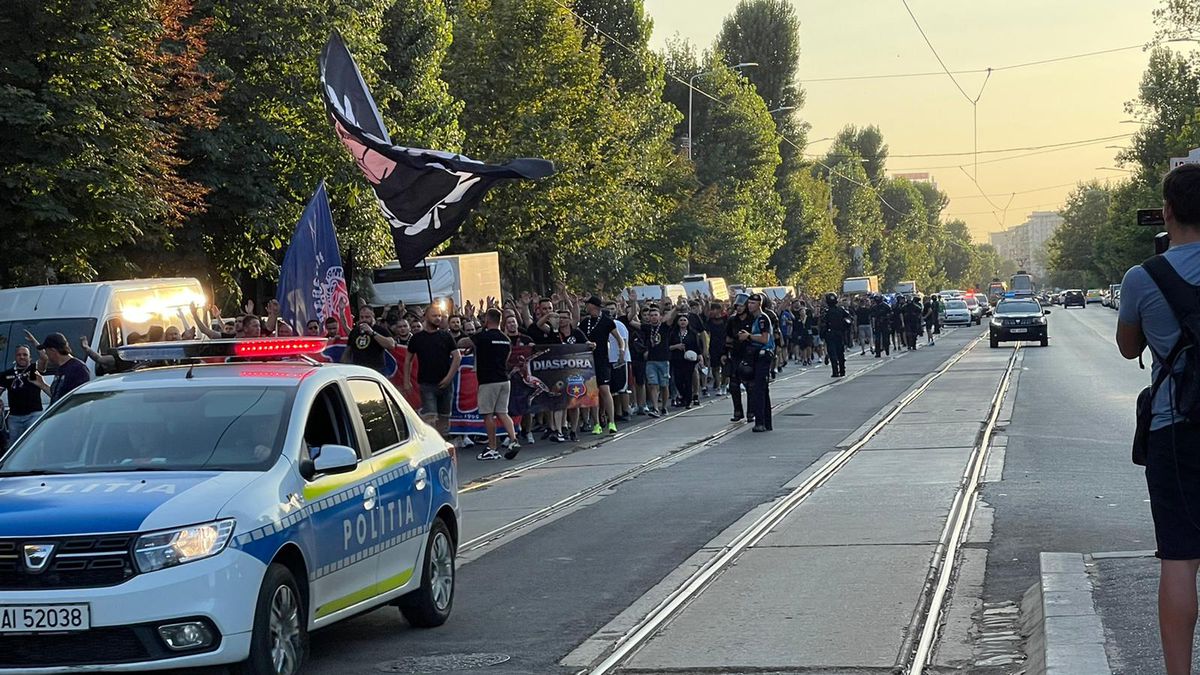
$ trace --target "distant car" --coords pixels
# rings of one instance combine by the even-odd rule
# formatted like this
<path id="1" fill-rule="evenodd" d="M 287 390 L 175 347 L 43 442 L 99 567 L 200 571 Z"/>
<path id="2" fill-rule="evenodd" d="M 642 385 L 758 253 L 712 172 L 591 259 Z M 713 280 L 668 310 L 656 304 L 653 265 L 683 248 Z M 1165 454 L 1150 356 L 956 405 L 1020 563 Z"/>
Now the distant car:
<path id="1" fill-rule="evenodd" d="M 1047 317 L 1051 312 L 1043 308 L 1035 299 L 1004 299 L 997 305 L 989 327 L 990 347 L 997 348 L 1000 342 L 1017 341 L 1038 341 L 1042 347 L 1048 346 L 1048 334 Z"/>
<path id="2" fill-rule="evenodd" d="M 974 294 L 965 294 L 962 299 L 966 304 L 970 313 L 972 322 L 976 324 L 980 324 L 983 316 L 983 309 Z"/>
<path id="3" fill-rule="evenodd" d="M 1062 298 L 1062 304 L 1064 308 L 1075 306 L 1086 308 L 1087 301 L 1083 290 L 1073 289 L 1064 292 Z"/>
<path id="4" fill-rule="evenodd" d="M 1086 291 L 1086 301 L 1088 304 L 1102 302 L 1103 296 L 1103 292 L 1099 289 L 1090 289 Z"/>
<path id="5" fill-rule="evenodd" d="M 1119 287 L 1113 291 L 1113 296 L 1112 305 L 1111 305 L 1114 309 L 1118 310 L 1120 309 L 1121 291 Z"/>
<path id="6" fill-rule="evenodd" d="M 989 300 L 986 294 L 976 293 L 974 296 L 981 307 L 983 312 L 983 316 L 990 316 L 992 312 L 992 308 Z"/>
<path id="7" fill-rule="evenodd" d="M 943 317 L 942 322 L 947 325 L 970 325 L 973 320 L 970 310 L 966 301 L 958 299 L 947 300 L 944 304 Z"/>

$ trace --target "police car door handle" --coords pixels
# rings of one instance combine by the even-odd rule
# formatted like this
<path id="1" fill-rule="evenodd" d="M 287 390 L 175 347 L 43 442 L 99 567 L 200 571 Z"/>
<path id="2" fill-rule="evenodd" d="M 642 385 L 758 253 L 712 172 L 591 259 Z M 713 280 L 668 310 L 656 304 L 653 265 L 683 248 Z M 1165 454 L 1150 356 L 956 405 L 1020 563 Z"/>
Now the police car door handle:
<path id="1" fill-rule="evenodd" d="M 363 505 L 365 510 L 370 511 L 375 507 L 376 503 L 377 492 L 374 485 L 367 485 L 364 490 L 363 497 Z"/>
<path id="2" fill-rule="evenodd" d="M 424 466 L 417 468 L 414 478 L 414 488 L 419 491 L 424 489 L 427 483 L 427 472 Z"/>

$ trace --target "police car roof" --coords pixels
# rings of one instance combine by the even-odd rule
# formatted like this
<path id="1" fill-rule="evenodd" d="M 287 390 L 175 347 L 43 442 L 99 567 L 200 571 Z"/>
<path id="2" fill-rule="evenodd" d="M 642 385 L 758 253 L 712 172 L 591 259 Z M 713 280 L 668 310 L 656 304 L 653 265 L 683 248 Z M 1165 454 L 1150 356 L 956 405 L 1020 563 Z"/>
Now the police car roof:
<path id="1" fill-rule="evenodd" d="M 359 366 L 336 364 L 313 364 L 302 361 L 266 362 L 245 362 L 185 365 L 147 368 L 98 378 L 84 385 L 88 391 L 117 391 L 135 388 L 149 388 L 191 386 L 214 387 L 269 386 L 298 387 L 307 380 L 319 379 L 323 382 L 349 375 L 373 377 L 379 375 L 375 371 Z"/>

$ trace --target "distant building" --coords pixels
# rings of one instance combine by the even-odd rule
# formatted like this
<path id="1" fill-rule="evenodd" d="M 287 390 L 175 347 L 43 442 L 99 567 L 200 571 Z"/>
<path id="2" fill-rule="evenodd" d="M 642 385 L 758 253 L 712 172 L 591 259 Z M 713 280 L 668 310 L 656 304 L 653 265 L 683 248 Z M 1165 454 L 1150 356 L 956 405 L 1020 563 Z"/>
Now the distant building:
<path id="1" fill-rule="evenodd" d="M 1000 232 L 994 232 L 989 235 L 990 242 L 996 249 L 1001 258 L 1014 261 L 1019 267 L 1026 270 L 1037 277 L 1043 277 L 1047 272 L 1043 264 L 1047 242 L 1062 223 L 1062 218 L 1057 211 L 1036 211 L 1031 213 L 1025 222 Z"/>
<path id="2" fill-rule="evenodd" d="M 902 178 L 914 183 L 926 183 L 932 185 L 935 189 L 937 186 L 936 180 L 927 172 L 911 172 L 909 173 L 893 173 L 891 178 Z"/>

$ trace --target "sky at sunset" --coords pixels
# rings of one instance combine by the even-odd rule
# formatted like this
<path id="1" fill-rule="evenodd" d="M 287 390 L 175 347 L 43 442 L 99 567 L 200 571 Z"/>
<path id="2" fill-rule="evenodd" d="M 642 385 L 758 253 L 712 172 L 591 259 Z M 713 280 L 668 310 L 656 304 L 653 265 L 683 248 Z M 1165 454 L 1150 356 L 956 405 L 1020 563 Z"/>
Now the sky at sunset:
<path id="1" fill-rule="evenodd" d="M 977 240 L 987 242 L 987 233 L 1021 223 L 1033 210 L 1057 210 L 1076 181 L 1120 178 L 1114 156 L 1130 139 L 1119 138 L 998 161 L 1037 150 L 980 154 L 977 178 L 972 155 L 912 157 L 902 155 L 973 152 L 972 106 L 943 72 L 900 0 L 793 0 L 801 25 L 800 78 L 807 102 L 797 115 L 811 124 L 809 153 L 822 153 L 830 147 L 827 140 L 847 124 L 879 126 L 889 147 L 889 172 L 928 171 L 951 200 L 944 216 L 966 220 Z M 992 68 L 1145 44 L 1154 34 L 1151 12 L 1161 4 L 1154 0 L 909 0 L 909 5 L 943 60 L 952 71 Z M 1135 96 L 1149 54 L 1140 48 L 1047 64 L 993 71 L 977 105 L 978 150 L 1019 148 L 1126 135 L 1136 130 L 1123 106 Z M 737 0 L 644 0 L 655 25 L 652 46 L 660 48 L 676 34 L 702 47 L 710 46 Z M 827 82 L 809 81 L 825 78 L 937 71 L 931 76 Z M 955 75 L 962 87 L 973 98 L 979 91 L 984 73 Z"/>

